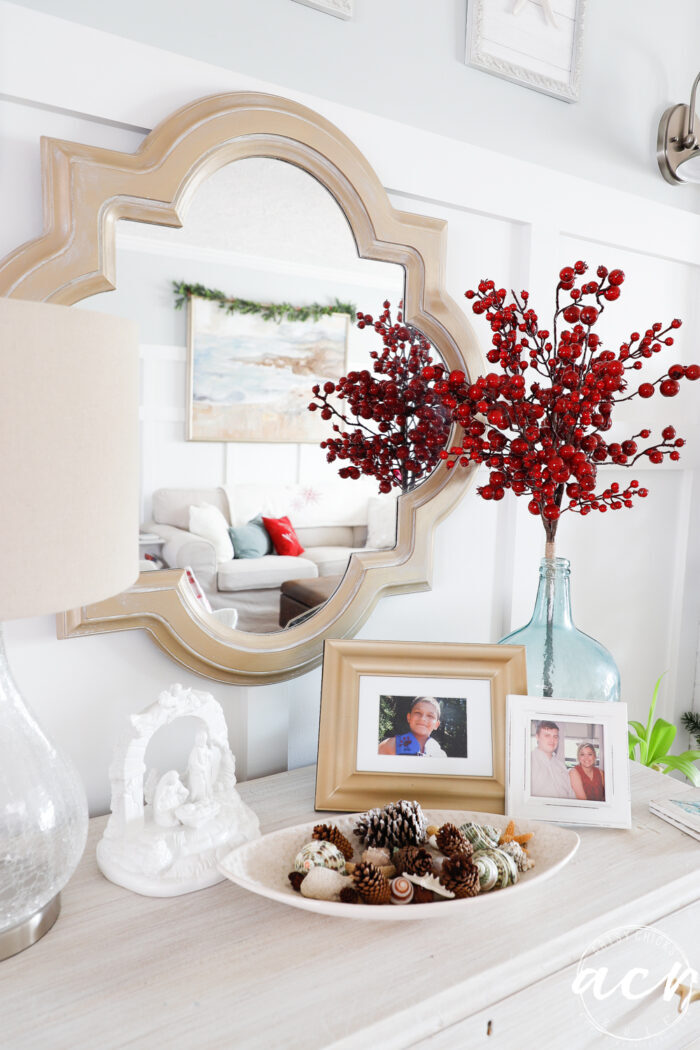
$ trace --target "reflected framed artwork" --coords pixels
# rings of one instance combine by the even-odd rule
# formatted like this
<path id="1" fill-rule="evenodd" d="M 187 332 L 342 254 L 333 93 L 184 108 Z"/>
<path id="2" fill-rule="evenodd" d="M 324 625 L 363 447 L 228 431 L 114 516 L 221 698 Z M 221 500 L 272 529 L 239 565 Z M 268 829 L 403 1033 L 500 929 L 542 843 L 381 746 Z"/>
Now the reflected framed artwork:
<path id="1" fill-rule="evenodd" d="M 526 691 L 525 647 L 515 646 L 352 640 L 325 640 L 316 789 L 317 810 L 362 810 L 402 798 L 416 799 L 425 805 L 501 813 L 505 812 L 505 705 L 508 692 Z"/>
<path id="2" fill-rule="evenodd" d="M 622 828 L 631 827 L 631 810 L 627 734 L 627 705 L 619 702 L 509 696 L 507 700 L 508 762 L 506 812 L 515 817 L 525 817 L 556 822 Z"/>
<path id="3" fill-rule="evenodd" d="M 300 320 L 265 318 L 258 312 L 230 312 L 214 301 L 193 295 L 188 300 L 188 353 L 187 440 L 200 441 L 319 443 L 328 435 L 328 426 L 321 416 L 308 410 L 313 385 L 337 380 L 345 373 L 349 317 L 347 313 L 335 312 Z"/>

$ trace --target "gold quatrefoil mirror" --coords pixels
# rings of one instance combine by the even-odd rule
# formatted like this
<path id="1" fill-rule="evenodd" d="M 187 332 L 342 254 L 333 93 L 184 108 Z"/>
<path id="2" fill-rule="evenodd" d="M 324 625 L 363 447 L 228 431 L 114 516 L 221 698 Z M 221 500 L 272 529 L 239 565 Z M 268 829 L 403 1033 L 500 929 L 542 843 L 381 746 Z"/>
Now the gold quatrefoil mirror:
<path id="1" fill-rule="evenodd" d="M 386 303 L 431 344 L 431 355 L 448 369 L 478 370 L 481 361 L 470 326 L 444 288 L 445 222 L 395 210 L 367 160 L 336 127 L 303 106 L 271 95 L 240 93 L 205 98 L 182 108 L 158 125 L 134 155 L 42 138 L 45 233 L 0 262 L 0 294 L 123 314 L 139 322 L 142 360 L 141 470 L 142 549 L 148 568 L 128 592 L 58 617 L 59 637 L 144 628 L 175 661 L 211 679 L 242 684 L 271 682 L 303 673 L 320 663 L 324 638 L 353 636 L 381 596 L 429 588 L 434 527 L 461 499 L 473 471 L 435 469 L 398 497 L 379 493 L 376 478 L 338 479 L 339 462 L 330 463 L 319 442 L 333 434 L 331 421 L 308 409 L 314 385 L 372 367 L 371 352 L 383 349 L 380 334 L 357 328 L 355 310 L 378 316 Z M 290 521 L 304 550 L 272 549 L 261 518 Z"/>

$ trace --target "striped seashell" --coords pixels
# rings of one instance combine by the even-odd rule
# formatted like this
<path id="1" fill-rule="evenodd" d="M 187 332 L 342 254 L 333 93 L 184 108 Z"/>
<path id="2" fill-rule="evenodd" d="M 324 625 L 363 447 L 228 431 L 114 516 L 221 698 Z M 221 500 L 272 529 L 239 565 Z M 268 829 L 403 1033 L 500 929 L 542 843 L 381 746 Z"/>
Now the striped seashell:
<path id="1" fill-rule="evenodd" d="M 346 874 L 346 864 L 344 856 L 336 846 L 325 840 L 313 840 L 302 847 L 295 857 L 294 870 L 302 873 L 308 872 L 314 867 L 323 867 L 338 871 L 342 874 Z"/>
<path id="2" fill-rule="evenodd" d="M 499 869 L 494 859 L 489 856 L 487 852 L 478 851 L 474 853 L 472 857 L 472 862 L 476 867 L 479 874 L 480 886 L 480 892 L 487 892 L 494 889 L 499 881 Z"/>
<path id="3" fill-rule="evenodd" d="M 517 864 L 514 858 L 509 853 L 504 851 L 500 847 L 493 852 L 498 853 L 505 858 L 509 868 L 509 882 L 505 885 L 518 883 L 519 878 L 519 872 Z"/>
<path id="4" fill-rule="evenodd" d="M 498 846 L 502 831 L 494 826 L 485 824 L 481 826 L 483 834 L 492 841 L 495 846 Z"/>
<path id="5" fill-rule="evenodd" d="M 512 840 L 501 845 L 499 849 L 512 857 L 516 864 L 519 872 L 524 872 L 535 866 L 535 862 L 528 855 L 522 847 L 517 841 Z"/>
<path id="6" fill-rule="evenodd" d="M 498 843 L 499 834 L 495 828 L 470 822 L 466 822 L 459 829 L 472 844 L 475 850 L 482 850 L 494 848 Z"/>
<path id="7" fill-rule="evenodd" d="M 499 879 L 498 888 L 505 888 L 509 885 L 518 882 L 518 872 L 516 863 L 511 856 L 499 848 L 494 848 L 487 851 L 497 865 L 499 873 Z"/>
<path id="8" fill-rule="evenodd" d="M 390 903 L 394 905 L 402 905 L 411 903 L 414 896 L 414 886 L 407 878 L 400 876 L 391 880 L 390 885 L 391 894 Z"/>

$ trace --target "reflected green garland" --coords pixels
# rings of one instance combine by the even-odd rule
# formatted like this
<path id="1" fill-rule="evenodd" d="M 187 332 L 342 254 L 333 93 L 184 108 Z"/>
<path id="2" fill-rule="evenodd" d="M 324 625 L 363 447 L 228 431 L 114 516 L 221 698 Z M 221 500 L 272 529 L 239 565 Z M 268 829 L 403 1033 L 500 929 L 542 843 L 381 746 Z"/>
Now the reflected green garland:
<path id="1" fill-rule="evenodd" d="M 187 301 L 194 297 L 216 302 L 220 308 L 229 314 L 239 313 L 260 316 L 262 320 L 280 323 L 284 320 L 291 321 L 317 321 L 323 317 L 338 313 L 346 314 L 352 318 L 356 317 L 356 306 L 352 303 L 344 303 L 336 299 L 333 305 L 323 305 L 314 303 L 298 306 L 288 303 L 262 303 L 228 296 L 219 290 L 206 288 L 204 285 L 173 281 L 173 289 L 175 296 L 175 308 L 180 310 Z"/>

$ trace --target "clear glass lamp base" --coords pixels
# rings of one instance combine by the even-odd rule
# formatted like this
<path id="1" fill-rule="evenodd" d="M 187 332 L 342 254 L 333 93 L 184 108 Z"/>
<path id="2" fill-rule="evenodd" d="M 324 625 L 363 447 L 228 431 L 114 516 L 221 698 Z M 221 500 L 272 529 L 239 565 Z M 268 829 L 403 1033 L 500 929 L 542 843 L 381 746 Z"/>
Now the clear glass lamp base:
<path id="1" fill-rule="evenodd" d="M 85 845 L 88 822 L 87 802 L 82 782 L 71 760 L 52 744 L 26 705 L 13 680 L 6 660 L 0 627 L 0 959 L 13 955 L 39 940 L 54 924 L 60 912 L 60 893 L 77 867 Z"/>
<path id="2" fill-rule="evenodd" d="M 56 894 L 51 900 L 22 923 L 0 933 L 0 962 L 26 949 L 38 941 L 52 928 L 60 913 L 60 894 Z"/>

